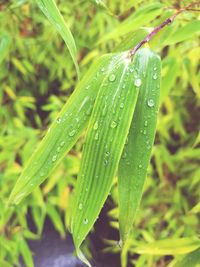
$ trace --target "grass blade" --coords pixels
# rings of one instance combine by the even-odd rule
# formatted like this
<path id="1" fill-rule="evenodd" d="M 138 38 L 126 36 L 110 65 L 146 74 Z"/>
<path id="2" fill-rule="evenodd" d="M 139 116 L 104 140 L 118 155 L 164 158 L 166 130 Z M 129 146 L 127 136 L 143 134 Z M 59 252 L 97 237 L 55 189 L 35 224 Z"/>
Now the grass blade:
<path id="1" fill-rule="evenodd" d="M 108 77 L 105 77 L 98 95 L 90 121 L 86 138 L 86 142 L 75 192 L 75 196 L 71 221 L 71 230 L 78 255 L 85 263 L 89 264 L 84 258 L 80 250 L 80 246 L 96 220 L 103 205 L 107 197 L 112 184 L 113 179 L 116 172 L 129 129 L 131 122 L 138 94 L 140 86 L 144 82 L 143 73 L 145 61 L 145 53 L 138 51 L 131 62 L 127 56 L 127 52 L 121 53 L 116 56 L 116 63 L 110 71 Z"/>
<path id="2" fill-rule="evenodd" d="M 174 267 L 198 267 L 200 263 L 200 249 L 196 249 L 198 250 L 193 251 L 185 256 L 174 265 Z"/>
<path id="3" fill-rule="evenodd" d="M 162 13 L 162 4 L 158 3 L 153 3 L 141 8 L 136 11 L 129 17 L 120 24 L 112 31 L 105 35 L 100 39 L 98 43 L 101 43 L 107 41 L 111 39 L 118 38 L 135 30 L 141 27 L 146 25 L 157 16 Z"/>
<path id="4" fill-rule="evenodd" d="M 9 46 L 11 42 L 11 39 L 9 35 L 5 32 L 3 32 L 2 34 L 1 32 L 0 39 L 0 65 L 1 63 L 7 55 L 7 54 L 9 50 Z"/>
<path id="5" fill-rule="evenodd" d="M 143 186 L 145 181 L 148 165 L 150 160 L 151 152 L 154 140 L 156 125 L 159 102 L 160 86 L 160 58 L 147 48 L 143 48 L 137 53 L 140 54 L 143 61 L 141 62 L 142 76 L 142 80 L 143 82 L 141 86 L 131 126 L 128 137 L 128 141 L 125 146 L 119 166 L 119 215 L 120 235 L 123 242 L 128 238 L 133 222 L 137 210 L 142 196 Z"/>
<path id="6" fill-rule="evenodd" d="M 92 65 L 84 77 L 78 84 L 76 89 L 61 111 L 59 115 L 34 153 L 25 167 L 14 188 L 10 195 L 9 204 L 17 204 L 26 196 L 30 193 L 47 178 L 48 175 L 52 172 L 62 159 L 65 154 L 69 151 L 86 127 L 89 120 L 98 91 L 102 80 L 105 75 L 104 68 L 108 67 L 112 62 L 112 55 L 108 54 L 100 58 L 95 62 Z"/>
<path id="7" fill-rule="evenodd" d="M 188 237 L 184 238 L 177 238 L 154 241 L 154 242 L 144 245 L 138 246 L 134 251 L 139 254 L 159 255 L 172 255 L 183 254 L 191 252 L 200 247 L 200 239 L 199 239 L 195 237 Z"/>
<path id="8" fill-rule="evenodd" d="M 54 0 L 36 0 L 37 3 L 41 10 L 48 19 L 57 30 L 63 39 L 68 48 L 68 49 L 73 60 L 74 64 L 76 68 L 77 73 L 79 76 L 79 69 L 78 64 L 76 58 L 77 51 L 75 42 L 72 34 L 69 28 L 65 22 L 63 17 L 60 12 Z"/>

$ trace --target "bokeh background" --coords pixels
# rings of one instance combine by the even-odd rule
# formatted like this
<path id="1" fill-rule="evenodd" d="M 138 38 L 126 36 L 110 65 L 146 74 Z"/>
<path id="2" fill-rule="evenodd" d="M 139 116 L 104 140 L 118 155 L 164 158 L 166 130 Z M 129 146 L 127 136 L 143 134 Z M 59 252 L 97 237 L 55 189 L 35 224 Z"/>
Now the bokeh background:
<path id="1" fill-rule="evenodd" d="M 18 0 L 14 1 L 0 0 L 0 267 L 22 266 L 22 260 L 25 266 L 33 267 L 34 255 L 30 248 L 31 242 L 38 242 L 50 222 L 59 234 L 63 239 L 68 240 L 69 234 L 66 229 L 67 213 L 71 192 L 75 184 L 80 162 L 84 134 L 58 167 L 47 180 L 18 206 L 10 209 L 6 209 L 7 198 L 28 159 L 54 119 L 75 88 L 77 81 L 76 72 L 71 58 L 64 42 L 34 1 Z M 141 206 L 137 216 L 131 241 L 121 258 L 124 265 L 127 260 L 127 266 L 146 267 L 155 267 L 174 266 L 187 252 L 194 253 L 192 258 L 198 257 L 200 244 L 198 239 L 200 226 L 200 136 L 199 132 L 200 118 L 199 57 L 200 53 L 199 38 L 200 29 L 199 12 L 190 11 L 180 14 L 173 23 L 162 30 L 148 45 L 162 57 L 162 67 L 161 105 L 159 115 L 157 132 Z M 74 37 L 78 51 L 77 56 L 82 76 L 94 60 L 102 54 L 131 48 L 152 29 L 174 13 L 176 9 L 186 5 L 192 1 L 145 1 L 123 0 L 105 1 L 107 8 L 103 8 L 98 1 L 56 0 L 57 4 Z M 92 233 L 84 244 L 85 253 L 92 258 L 95 266 L 111 266 L 111 260 L 115 267 L 120 266 L 120 248 L 117 242 L 119 238 L 117 217 L 118 213 L 118 195 L 116 178 L 109 196 Z M 149 245 L 145 251 L 138 253 L 137 246 L 144 243 Z M 188 237 L 187 242 L 178 240 L 176 244 L 174 238 Z M 155 240 L 165 240 L 161 245 Z M 52 236 L 52 247 L 54 241 Z M 184 265 L 189 267 L 194 265 Z"/>

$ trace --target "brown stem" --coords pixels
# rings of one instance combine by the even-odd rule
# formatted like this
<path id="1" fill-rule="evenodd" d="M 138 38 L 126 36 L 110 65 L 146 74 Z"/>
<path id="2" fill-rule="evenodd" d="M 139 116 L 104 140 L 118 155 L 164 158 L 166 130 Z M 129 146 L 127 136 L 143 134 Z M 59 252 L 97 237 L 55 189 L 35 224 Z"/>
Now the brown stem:
<path id="1" fill-rule="evenodd" d="M 163 22 L 158 26 L 153 29 L 153 31 L 152 31 L 141 41 L 132 49 L 130 51 L 130 56 L 134 55 L 137 50 L 143 45 L 151 40 L 151 38 L 163 28 L 167 25 L 171 24 L 178 15 L 185 11 L 197 11 L 190 8 L 194 6 L 200 4 L 200 1 L 199 1 L 197 2 L 192 3 L 187 6 L 176 11 L 177 12 Z"/>

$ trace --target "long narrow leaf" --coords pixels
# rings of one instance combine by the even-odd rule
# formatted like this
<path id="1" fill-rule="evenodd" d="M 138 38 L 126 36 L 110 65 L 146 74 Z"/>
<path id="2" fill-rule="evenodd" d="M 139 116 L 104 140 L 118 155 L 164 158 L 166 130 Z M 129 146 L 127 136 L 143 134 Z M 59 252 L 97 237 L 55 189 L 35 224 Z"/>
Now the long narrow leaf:
<path id="1" fill-rule="evenodd" d="M 78 64 L 76 58 L 77 51 L 75 42 L 72 34 L 69 28 L 65 22 L 63 17 L 60 12 L 54 0 L 35 0 L 42 11 L 52 24 L 57 30 L 63 39 L 67 46 L 74 63 L 76 68 L 77 73 L 79 76 L 79 69 Z"/>
<path id="2" fill-rule="evenodd" d="M 147 25 L 147 24 L 162 12 L 162 4 L 158 3 L 153 3 L 141 8 L 137 10 L 128 18 L 122 22 L 119 26 L 115 27 L 115 29 L 102 37 L 98 43 L 101 43 L 114 38 L 117 38 L 128 33 L 132 32 L 140 27 Z"/>
<path id="3" fill-rule="evenodd" d="M 128 137 L 128 141 L 125 146 L 119 166 L 119 221 L 121 238 L 123 242 L 128 238 L 133 222 L 137 210 L 142 196 L 144 181 L 145 181 L 147 169 L 151 155 L 151 151 L 154 140 L 158 109 L 159 104 L 160 84 L 160 58 L 148 49 L 142 49 L 143 59 L 142 65 L 143 69 L 142 78 L 142 82 L 137 103 Z"/>
<path id="4" fill-rule="evenodd" d="M 103 205 L 107 197 L 112 184 L 113 179 L 116 172 L 129 129 L 133 114 L 140 86 L 146 78 L 143 75 L 146 65 L 146 58 L 147 54 L 143 49 L 137 52 L 132 61 L 128 58 L 127 52 L 119 53 L 116 57 L 116 64 L 110 71 L 109 77 L 105 77 L 98 95 L 90 121 L 86 138 L 86 142 L 75 192 L 75 197 L 71 221 L 71 230 L 77 252 L 80 258 L 90 265 L 84 258 L 80 250 L 80 246 L 96 220 Z"/>
<path id="5" fill-rule="evenodd" d="M 83 78 L 78 84 L 76 89 L 61 111 L 59 115 L 34 153 L 25 167 L 12 192 L 9 201 L 10 204 L 17 204 L 26 196 L 34 190 L 37 186 L 41 184 L 60 162 L 65 154 L 68 152 L 77 140 L 87 125 L 101 82 L 106 73 L 104 70 L 110 65 L 112 65 L 112 55 L 107 54 L 98 59 L 91 67 Z"/>
<path id="6" fill-rule="evenodd" d="M 11 39 L 8 33 L 5 32 L 1 33 L 0 38 L 0 65 L 2 61 L 3 61 L 7 54 L 9 50 L 9 46 L 11 42 Z"/>
<path id="7" fill-rule="evenodd" d="M 186 238 L 178 238 L 161 240 L 155 241 L 149 244 L 145 245 L 138 246 L 138 247 L 134 249 L 135 252 L 140 254 L 159 255 L 172 255 L 183 254 L 191 252 L 200 247 L 200 239 L 199 239 L 195 237 L 188 237 Z"/>

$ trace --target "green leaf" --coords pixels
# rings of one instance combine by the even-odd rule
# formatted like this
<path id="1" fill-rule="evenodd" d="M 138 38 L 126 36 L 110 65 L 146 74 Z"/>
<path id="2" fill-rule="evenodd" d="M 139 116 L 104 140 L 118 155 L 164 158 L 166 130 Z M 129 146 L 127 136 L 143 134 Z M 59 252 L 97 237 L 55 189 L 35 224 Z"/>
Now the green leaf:
<path id="1" fill-rule="evenodd" d="M 198 20 L 194 20 L 196 21 L 193 21 L 180 28 L 179 28 L 171 35 L 165 40 L 164 45 L 170 45 L 187 40 L 191 38 L 200 33 L 200 21 Z"/>
<path id="2" fill-rule="evenodd" d="M 140 27 L 147 25 L 148 23 L 162 12 L 162 4 L 158 3 L 154 3 L 148 5 L 144 7 L 142 7 L 137 10 L 129 17 L 120 24 L 114 28 L 114 30 L 103 36 L 98 43 L 101 43 L 111 39 L 117 38 L 121 36 L 129 33 L 132 32 Z"/>
<path id="3" fill-rule="evenodd" d="M 108 77 L 105 77 L 98 95 L 89 125 L 79 173 L 75 193 L 74 202 L 71 220 L 71 230 L 78 256 L 89 265 L 89 264 L 84 258 L 80 250 L 80 246 L 96 220 L 110 190 L 119 162 L 130 126 L 140 86 L 144 83 L 146 78 L 143 75 L 146 65 L 146 58 L 148 58 L 148 53 L 146 49 L 142 49 L 134 55 L 133 61 L 129 61 L 127 52 L 116 54 L 116 63 L 110 71 Z"/>
<path id="4" fill-rule="evenodd" d="M 155 241 L 146 245 L 142 245 L 135 248 L 134 251 L 139 254 L 158 255 L 172 255 L 183 254 L 191 252 L 196 249 L 200 247 L 200 239 L 199 239 L 195 237 L 188 237 L 184 238 L 177 238 L 161 240 Z"/>
<path id="5" fill-rule="evenodd" d="M 61 216 L 58 212 L 53 206 L 48 203 L 46 206 L 47 210 L 47 213 L 53 223 L 53 224 L 56 229 L 60 234 L 63 237 L 65 237 L 65 231 L 63 223 L 62 224 Z"/>
<path id="6" fill-rule="evenodd" d="M 9 50 L 10 42 L 11 44 L 11 39 L 9 34 L 5 32 L 4 32 L 0 34 L 0 65 L 1 63 L 7 55 Z"/>
<path id="7" fill-rule="evenodd" d="M 77 73 L 79 76 L 79 69 L 78 64 L 76 58 L 77 51 L 75 42 L 72 34 L 64 19 L 59 10 L 54 0 L 36 0 L 37 3 L 41 10 L 52 24 L 60 34 L 64 41 L 67 46 L 76 68 Z"/>
<path id="8" fill-rule="evenodd" d="M 140 78 L 142 82 L 137 102 L 128 137 L 119 166 L 119 219 L 120 233 L 123 243 L 128 237 L 142 196 L 143 188 L 147 172 L 147 168 L 150 160 L 152 147 L 153 145 L 155 135 L 157 116 L 158 112 L 160 89 L 160 71 L 161 65 L 159 57 L 148 49 L 142 49 L 140 51 L 143 60 L 140 68 L 141 70 L 141 76 Z"/>
<path id="9" fill-rule="evenodd" d="M 32 254 L 29 247 L 28 246 L 28 245 L 24 239 L 20 240 L 20 251 L 22 255 L 24 261 L 27 267 L 34 267 L 33 258 L 32 259 Z"/>
<path id="10" fill-rule="evenodd" d="M 99 88 L 102 80 L 105 75 L 105 69 L 113 65 L 112 55 L 107 55 L 103 56 L 94 62 L 83 78 L 78 84 L 76 89 L 64 106 L 57 118 L 49 129 L 46 135 L 37 148 L 29 160 L 10 195 L 9 204 L 17 204 L 43 182 L 61 161 L 66 153 L 68 152 L 78 139 L 88 123 Z"/>
<path id="11" fill-rule="evenodd" d="M 176 263 L 173 267 L 196 267 L 200 266 L 200 249 L 198 249 L 188 254 Z"/>
<path id="12" fill-rule="evenodd" d="M 163 70 L 166 72 L 163 78 L 161 84 L 162 82 L 161 88 L 162 88 L 161 92 L 160 103 L 162 104 L 166 97 L 169 95 L 170 91 L 173 87 L 176 81 L 177 75 L 178 77 L 179 70 L 179 66 L 176 58 L 174 57 L 168 57 L 165 61 L 164 59 L 162 66 L 163 66 Z"/>

